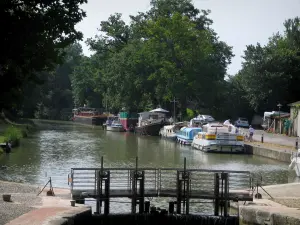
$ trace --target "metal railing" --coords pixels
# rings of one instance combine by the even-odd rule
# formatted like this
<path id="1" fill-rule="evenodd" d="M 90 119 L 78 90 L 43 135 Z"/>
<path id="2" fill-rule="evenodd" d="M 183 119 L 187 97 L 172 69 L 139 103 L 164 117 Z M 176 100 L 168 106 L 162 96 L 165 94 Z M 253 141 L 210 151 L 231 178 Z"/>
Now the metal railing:
<path id="1" fill-rule="evenodd" d="M 202 191 L 210 192 L 214 190 L 215 181 L 214 180 L 214 174 L 218 173 L 220 174 L 225 173 L 229 173 L 229 185 L 231 190 L 249 190 L 249 195 L 251 187 L 253 187 L 253 179 L 249 171 L 238 171 L 216 170 L 192 169 L 187 169 L 184 171 L 190 174 L 190 192 L 191 194 Z M 160 197 L 165 191 L 176 191 L 177 187 L 177 175 L 178 171 L 185 172 L 180 168 L 140 168 L 136 171 L 144 171 L 145 175 L 144 182 L 146 196 L 150 192 Z M 97 194 L 97 182 L 98 178 L 97 175 L 101 170 L 101 168 L 72 168 L 69 177 L 69 183 L 72 195 L 77 192 L 87 192 L 91 194 Z M 132 177 L 136 169 L 132 168 L 103 168 L 102 171 L 110 171 L 110 190 L 128 191 L 130 193 L 132 190 Z M 104 189 L 104 184 L 102 184 L 102 189 Z M 139 188 L 139 184 L 137 184 L 137 188 Z"/>

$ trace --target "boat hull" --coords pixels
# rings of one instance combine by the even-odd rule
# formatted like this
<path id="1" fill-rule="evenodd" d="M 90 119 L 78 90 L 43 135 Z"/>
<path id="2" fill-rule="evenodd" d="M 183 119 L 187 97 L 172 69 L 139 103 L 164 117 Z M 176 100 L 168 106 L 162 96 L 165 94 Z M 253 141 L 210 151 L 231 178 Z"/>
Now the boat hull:
<path id="1" fill-rule="evenodd" d="M 192 139 L 188 139 L 177 136 L 177 142 L 184 145 L 191 145 L 193 140 Z"/>
<path id="2" fill-rule="evenodd" d="M 213 143 L 213 144 L 201 142 L 201 140 L 193 140 L 192 145 L 193 148 L 200 150 L 204 152 L 213 153 L 217 153 L 236 154 L 244 154 L 245 152 L 244 145 L 241 143 L 230 144 L 226 144 L 218 143 L 219 144 Z"/>
<path id="3" fill-rule="evenodd" d="M 118 127 L 106 126 L 106 130 L 108 131 L 117 132 L 123 132 L 126 130 L 122 127 Z"/>
<path id="4" fill-rule="evenodd" d="M 166 124 L 163 123 L 152 123 L 154 124 L 150 124 L 139 127 L 135 127 L 135 133 L 142 135 L 159 136 L 160 129 Z"/>
<path id="5" fill-rule="evenodd" d="M 87 125 L 91 125 L 98 126 L 103 125 L 103 124 L 106 120 L 108 118 L 104 117 L 86 117 L 80 116 L 76 116 L 73 118 L 73 122 Z"/>
<path id="6" fill-rule="evenodd" d="M 161 137 L 169 140 L 174 140 L 174 142 L 177 138 L 176 135 L 169 135 L 161 134 Z"/>

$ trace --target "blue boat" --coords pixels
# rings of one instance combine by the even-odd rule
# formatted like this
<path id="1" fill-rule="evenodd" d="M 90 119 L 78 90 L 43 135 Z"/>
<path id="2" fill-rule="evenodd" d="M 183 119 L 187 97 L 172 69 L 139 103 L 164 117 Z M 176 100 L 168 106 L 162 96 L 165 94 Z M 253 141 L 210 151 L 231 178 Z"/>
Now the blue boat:
<path id="1" fill-rule="evenodd" d="M 182 127 L 176 134 L 177 138 L 177 142 L 181 143 L 179 144 L 191 145 L 192 142 L 194 137 L 195 136 L 200 132 L 203 130 L 199 127 Z"/>

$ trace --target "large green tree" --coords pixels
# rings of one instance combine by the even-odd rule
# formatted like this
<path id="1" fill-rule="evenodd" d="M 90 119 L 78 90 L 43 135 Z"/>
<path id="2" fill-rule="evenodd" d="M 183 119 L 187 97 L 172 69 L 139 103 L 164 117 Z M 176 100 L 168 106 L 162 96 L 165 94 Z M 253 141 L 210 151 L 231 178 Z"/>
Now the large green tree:
<path id="1" fill-rule="evenodd" d="M 62 62 L 63 58 L 63 53 L 62 49 L 82 38 L 82 33 L 75 29 L 75 25 L 82 20 L 85 14 L 79 7 L 82 4 L 87 2 L 87 0 L 64 0 L 60 1 L 54 0 L 43 1 L 33 0 L 2 0 L 0 4 L 0 12 L 3 23 L 1 28 L 3 33 L 0 37 L 0 47 L 1 51 L 0 60 L 0 83 L 6 85 L 1 85 L 0 92 L 0 108 L 5 107 L 9 107 L 15 103 L 15 99 L 20 96 L 22 92 L 20 88 L 26 82 L 32 81 L 37 82 L 41 82 L 38 72 L 54 69 L 57 64 Z"/>
<path id="2" fill-rule="evenodd" d="M 133 110 L 143 110 L 160 105 L 170 107 L 170 100 L 176 97 L 183 112 L 186 112 L 185 107 L 189 104 L 210 108 L 214 107 L 213 101 L 218 99 L 218 93 L 210 91 L 215 87 L 219 87 L 226 73 L 226 68 L 232 56 L 231 48 L 223 42 L 219 41 L 216 34 L 210 27 L 212 22 L 207 16 L 209 12 L 197 10 L 189 0 L 158 0 L 151 2 L 151 9 L 144 13 L 140 13 L 136 16 L 131 16 L 131 22 L 128 26 L 121 18 L 120 14 L 111 15 L 106 22 L 102 20 L 100 30 L 102 34 L 88 41 L 90 48 L 96 52 L 89 60 L 97 59 L 98 70 L 88 74 L 80 73 L 87 80 L 91 77 L 99 77 L 96 86 L 102 86 L 101 91 L 112 108 L 119 110 L 124 107 Z"/>
<path id="3" fill-rule="evenodd" d="M 245 91 L 245 98 L 253 109 L 258 112 L 262 112 L 266 110 L 273 110 L 277 109 L 276 105 L 279 103 L 285 104 L 300 100 L 300 90 L 298 86 L 300 79 L 300 43 L 299 39 L 300 33 L 300 28 L 299 17 L 287 20 L 284 24 L 285 26 L 285 31 L 283 35 L 278 33 L 272 36 L 266 46 L 261 46 L 260 44 L 247 46 L 245 53 L 243 66 L 237 75 L 239 78 L 241 85 Z"/>

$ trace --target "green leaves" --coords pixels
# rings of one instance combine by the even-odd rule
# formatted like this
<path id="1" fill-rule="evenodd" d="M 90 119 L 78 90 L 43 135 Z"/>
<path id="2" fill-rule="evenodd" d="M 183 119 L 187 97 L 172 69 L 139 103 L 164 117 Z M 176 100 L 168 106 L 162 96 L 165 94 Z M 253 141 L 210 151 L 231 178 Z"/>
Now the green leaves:
<path id="1" fill-rule="evenodd" d="M 38 1 L 34 0 L 18 1 L 14 1 L 2 0 L 0 10 L 4 22 L 1 28 L 3 35 L 0 36 L 0 47 L 1 51 L 0 62 L 0 83 L 9 83 L 9 85 L 3 85 L 0 91 L 0 107 L 9 106 L 10 103 L 16 101 L 15 97 L 8 99 L 3 97 L 2 93 L 8 93 L 14 89 L 21 87 L 23 83 L 31 80 L 35 80 L 37 72 L 53 70 L 57 64 L 63 62 L 63 55 L 61 49 L 65 48 L 69 45 L 82 38 L 82 34 L 75 29 L 75 25 L 85 17 L 85 13 L 80 9 L 80 5 L 87 2 L 86 0 L 62 1 Z"/>
<path id="2" fill-rule="evenodd" d="M 300 48 L 300 43 L 298 39 L 300 33 L 299 28 L 299 18 L 290 19 L 285 22 L 286 29 L 284 35 L 276 34 L 272 36 L 266 46 L 261 46 L 260 44 L 247 46 L 247 50 L 245 52 L 243 67 L 237 76 L 239 77 L 240 83 L 244 90 L 244 96 L 254 110 L 261 112 L 268 110 L 274 109 L 279 102 L 286 104 L 297 101 L 300 97 L 300 92 L 298 86 L 300 79 L 299 75 L 300 71 L 300 59 L 297 53 Z"/>
<path id="3" fill-rule="evenodd" d="M 102 35 L 88 41 L 89 47 L 97 53 L 87 60 L 92 60 L 97 57 L 99 64 L 87 63 L 81 73 L 82 79 L 91 83 L 95 82 L 96 87 L 102 87 L 101 89 L 95 88 L 96 92 L 103 95 L 108 101 L 109 109 L 118 111 L 123 107 L 133 110 L 146 110 L 149 106 L 166 105 L 175 95 L 183 108 L 189 98 L 209 107 L 213 104 L 209 102 L 216 97 L 216 93 L 211 93 L 208 99 L 206 92 L 217 85 L 219 81 L 224 79 L 226 68 L 232 56 L 231 49 L 223 42 L 218 41 L 215 33 L 207 27 L 212 23 L 207 17 L 208 12 L 197 10 L 189 0 L 159 0 L 151 2 L 152 7 L 148 12 L 129 17 L 132 21 L 129 27 L 121 18 L 121 14 L 115 14 L 110 16 L 107 21 L 102 21 L 100 30 Z M 97 70 L 101 72 L 101 77 L 95 81 L 95 74 Z M 83 88 L 73 82 L 74 90 L 78 87 L 78 91 Z M 86 97 L 81 93 L 77 98 L 82 100 Z"/>

